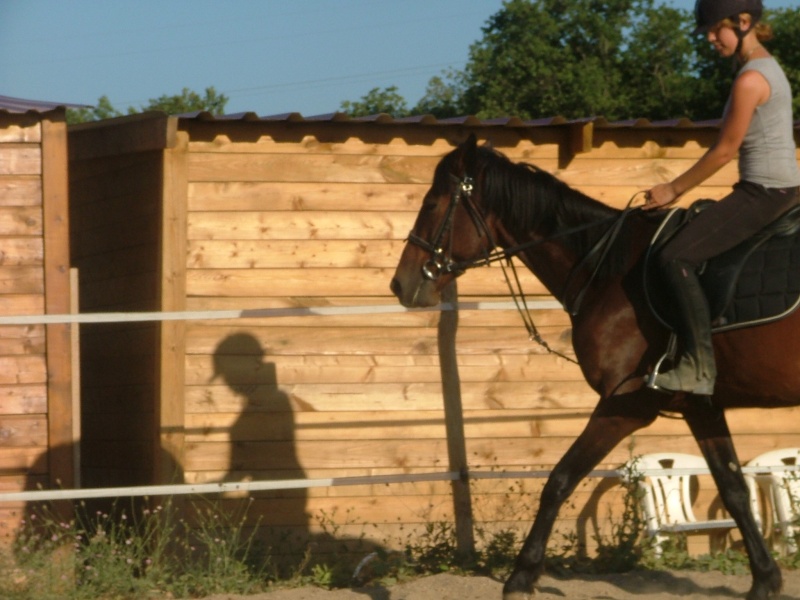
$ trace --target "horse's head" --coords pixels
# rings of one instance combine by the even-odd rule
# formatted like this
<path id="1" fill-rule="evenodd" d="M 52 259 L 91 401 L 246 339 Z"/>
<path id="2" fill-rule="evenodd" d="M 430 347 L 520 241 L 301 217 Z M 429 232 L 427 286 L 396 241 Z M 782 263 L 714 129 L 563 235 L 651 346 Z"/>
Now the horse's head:
<path id="1" fill-rule="evenodd" d="M 475 261 L 486 256 L 494 247 L 495 231 L 480 205 L 480 186 L 481 174 L 478 162 L 478 148 L 475 136 L 471 135 L 469 139 L 443 158 L 436 168 L 432 185 L 426 194 L 390 285 L 392 291 L 405 307 L 433 306 L 439 303 L 441 290 Z"/>

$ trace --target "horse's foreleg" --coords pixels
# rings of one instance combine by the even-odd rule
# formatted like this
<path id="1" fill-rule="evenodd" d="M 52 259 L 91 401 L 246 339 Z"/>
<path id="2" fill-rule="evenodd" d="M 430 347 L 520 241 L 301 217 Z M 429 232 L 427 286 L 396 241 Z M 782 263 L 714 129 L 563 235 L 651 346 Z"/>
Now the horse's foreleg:
<path id="1" fill-rule="evenodd" d="M 748 489 L 733 444 L 724 414 L 720 408 L 697 408 L 684 416 L 708 464 L 724 505 L 741 532 L 748 556 L 753 577 L 753 584 L 747 598 L 749 600 L 765 600 L 780 591 L 782 584 L 781 572 L 768 549 L 752 513 Z"/>
<path id="2" fill-rule="evenodd" d="M 503 595 L 504 600 L 525 600 L 531 597 L 534 585 L 543 571 L 546 546 L 559 510 L 578 484 L 620 441 L 633 432 L 652 422 L 652 417 L 645 418 L 614 416 L 603 416 L 596 411 L 581 434 L 553 469 L 542 491 L 539 508 L 532 527 L 516 560 L 514 569 L 504 586 Z"/>

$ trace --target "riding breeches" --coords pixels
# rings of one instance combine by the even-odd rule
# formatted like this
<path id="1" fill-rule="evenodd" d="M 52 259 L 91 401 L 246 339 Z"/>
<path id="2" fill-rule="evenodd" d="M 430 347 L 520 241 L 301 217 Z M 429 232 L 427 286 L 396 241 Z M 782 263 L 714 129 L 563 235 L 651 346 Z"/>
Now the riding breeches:
<path id="1" fill-rule="evenodd" d="M 777 188 L 769 189 L 753 183 L 743 181 L 736 184 L 733 190 L 728 196 L 704 209 L 682 228 L 660 253 L 659 262 L 664 265 L 676 260 L 695 268 L 705 261 L 730 249 L 754 234 L 792 208 L 800 203 L 800 188 Z"/>

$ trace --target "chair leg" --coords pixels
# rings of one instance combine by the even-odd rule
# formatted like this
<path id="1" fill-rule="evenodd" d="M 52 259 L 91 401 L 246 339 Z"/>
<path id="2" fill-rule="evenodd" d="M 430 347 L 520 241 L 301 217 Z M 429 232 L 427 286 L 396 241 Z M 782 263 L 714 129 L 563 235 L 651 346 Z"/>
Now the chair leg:
<path id="1" fill-rule="evenodd" d="M 662 544 L 668 540 L 668 536 L 656 533 L 654 537 L 654 553 L 656 558 L 660 558 L 663 554 L 663 548 Z"/>
<path id="2" fill-rule="evenodd" d="M 797 553 L 798 549 L 795 528 L 790 524 L 792 523 L 787 523 L 782 529 L 782 533 L 787 552 L 789 554 L 793 554 Z"/>

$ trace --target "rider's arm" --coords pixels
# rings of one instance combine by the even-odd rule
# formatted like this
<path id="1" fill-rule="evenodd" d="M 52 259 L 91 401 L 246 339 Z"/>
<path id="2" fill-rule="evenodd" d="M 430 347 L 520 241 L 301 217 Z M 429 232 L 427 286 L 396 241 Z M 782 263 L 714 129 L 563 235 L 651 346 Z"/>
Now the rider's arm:
<path id="1" fill-rule="evenodd" d="M 665 207 L 675 202 L 682 195 L 707 179 L 736 157 L 757 107 L 769 98 L 770 88 L 765 78 L 757 72 L 747 71 L 737 78 L 732 90 L 730 107 L 724 118 L 718 139 L 710 149 L 690 168 L 671 182 L 657 185 L 647 192 L 648 201 L 644 208 L 649 209 Z"/>

